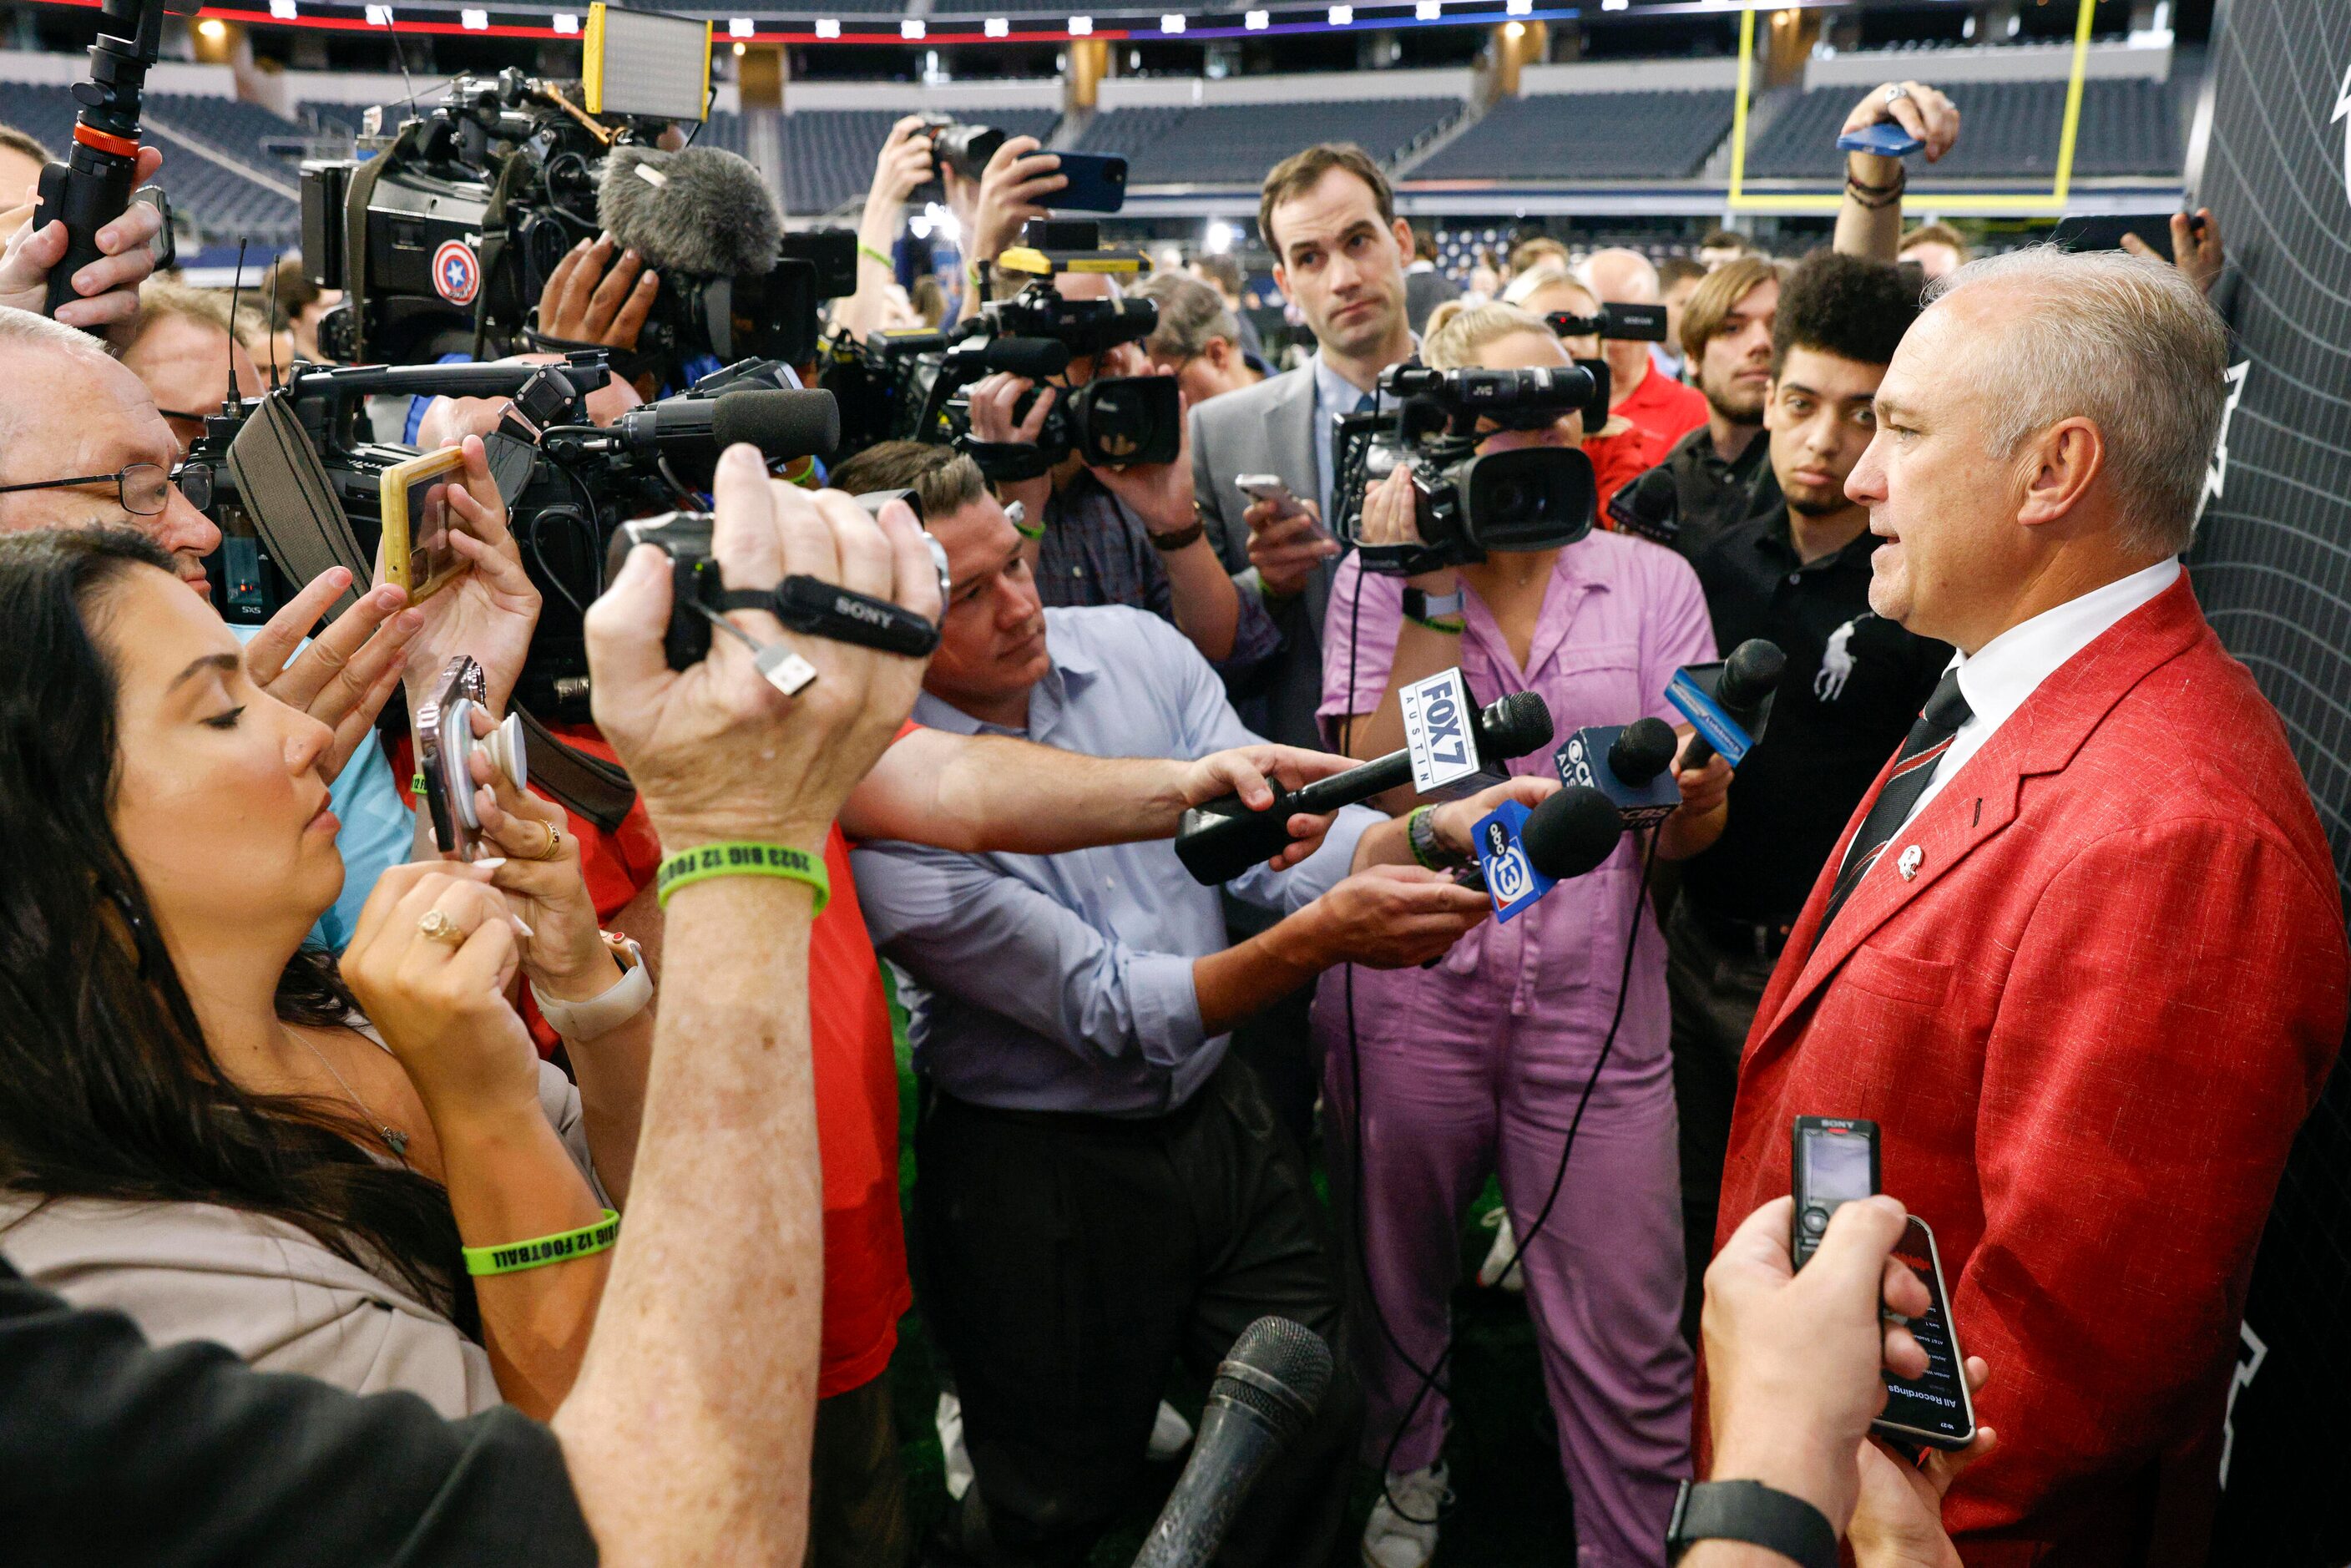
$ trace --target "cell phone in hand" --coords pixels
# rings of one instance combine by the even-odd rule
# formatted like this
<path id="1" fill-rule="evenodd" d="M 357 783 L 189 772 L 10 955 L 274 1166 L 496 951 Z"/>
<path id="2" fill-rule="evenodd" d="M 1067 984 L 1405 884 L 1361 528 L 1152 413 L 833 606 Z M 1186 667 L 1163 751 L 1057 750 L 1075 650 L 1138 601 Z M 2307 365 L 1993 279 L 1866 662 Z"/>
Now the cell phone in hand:
<path id="1" fill-rule="evenodd" d="M 1908 1329 L 1929 1358 L 1928 1371 L 1913 1380 L 1885 1372 L 1887 1396 L 1884 1413 L 1873 1422 L 1873 1430 L 1896 1444 L 1956 1450 L 1967 1448 L 1975 1438 L 1976 1425 L 1964 1370 L 1964 1355 L 1949 1315 L 1945 1284 L 1933 1232 L 1925 1220 L 1913 1215 L 1894 1255 L 1927 1283 L 1931 1302 L 1926 1314 L 1907 1320 Z"/>
<path id="2" fill-rule="evenodd" d="M 1067 185 L 1045 198 L 1052 207 L 1072 210 L 1113 213 L 1122 209 L 1126 193 L 1128 161 L 1123 156 L 1063 152 L 1055 154 L 1060 161 L 1058 172 L 1067 178 Z"/>
<path id="3" fill-rule="evenodd" d="M 1280 512 L 1299 511 L 1303 509 L 1285 482 L 1279 476 L 1268 474 L 1243 474 L 1237 476 L 1235 482 L 1238 488 L 1253 501 L 1271 504 Z"/>
<path id="4" fill-rule="evenodd" d="M 1925 142 L 1891 120 L 1877 122 L 1857 131 L 1841 135 L 1835 143 L 1839 150 L 1897 158 L 1904 157 L 1922 150 Z"/>

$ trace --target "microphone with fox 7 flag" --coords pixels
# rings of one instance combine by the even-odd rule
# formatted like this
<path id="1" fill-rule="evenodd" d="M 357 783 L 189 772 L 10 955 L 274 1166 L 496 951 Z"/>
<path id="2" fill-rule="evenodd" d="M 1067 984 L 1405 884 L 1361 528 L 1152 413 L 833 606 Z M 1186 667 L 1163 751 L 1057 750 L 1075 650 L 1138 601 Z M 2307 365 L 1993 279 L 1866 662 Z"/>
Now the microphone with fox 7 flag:
<path id="1" fill-rule="evenodd" d="M 1471 706 L 1461 673 L 1456 667 L 1411 684 L 1398 692 L 1407 737 L 1406 748 L 1289 791 L 1274 781 L 1275 803 L 1262 811 L 1251 810 L 1232 794 L 1186 810 L 1175 841 L 1176 852 L 1186 870 L 1202 884 L 1218 885 L 1270 859 L 1290 842 L 1289 821 L 1297 813 L 1322 815 L 1409 784 L 1420 794 L 1468 792 L 1490 781 L 1504 761 L 1536 751 L 1553 737 L 1552 716 L 1541 695 L 1529 692 L 1510 693 L 1482 710 Z"/>
<path id="2" fill-rule="evenodd" d="M 1724 662 L 1683 667 L 1675 674 L 1665 695 L 1698 730 L 1682 762 L 1685 768 L 1701 768 L 1719 752 L 1735 770 L 1765 731 L 1774 694 L 1785 670 L 1786 657 L 1777 645 L 1764 639 L 1750 639 L 1740 644 Z"/>

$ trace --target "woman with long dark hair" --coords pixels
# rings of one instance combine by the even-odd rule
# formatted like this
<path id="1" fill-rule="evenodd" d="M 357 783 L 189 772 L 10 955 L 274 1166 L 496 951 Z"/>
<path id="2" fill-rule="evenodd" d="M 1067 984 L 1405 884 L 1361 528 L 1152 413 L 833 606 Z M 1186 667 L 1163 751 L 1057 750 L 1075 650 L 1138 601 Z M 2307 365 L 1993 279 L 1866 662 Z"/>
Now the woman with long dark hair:
<path id="1" fill-rule="evenodd" d="M 262 1368 L 306 1372 L 360 1391 L 405 1387 L 454 1415 L 506 1399 L 544 1416 L 570 1385 L 601 1288 L 604 1255 L 473 1279 L 462 1251 L 593 1228 L 607 1213 L 598 1171 L 623 1186 L 634 1115 L 583 1117 L 579 1092 L 538 1056 L 505 990 L 519 969 L 548 997 L 562 977 L 612 970 L 555 810 L 475 768 L 485 824 L 507 860 L 402 865 L 379 882 L 340 965 L 300 943 L 344 876 L 319 762 L 331 732 L 252 685 L 235 638 L 152 544 L 129 530 L 90 529 L 0 538 L 0 1249 L 23 1273 L 80 1303 L 126 1310 L 153 1340 L 218 1339 Z"/>

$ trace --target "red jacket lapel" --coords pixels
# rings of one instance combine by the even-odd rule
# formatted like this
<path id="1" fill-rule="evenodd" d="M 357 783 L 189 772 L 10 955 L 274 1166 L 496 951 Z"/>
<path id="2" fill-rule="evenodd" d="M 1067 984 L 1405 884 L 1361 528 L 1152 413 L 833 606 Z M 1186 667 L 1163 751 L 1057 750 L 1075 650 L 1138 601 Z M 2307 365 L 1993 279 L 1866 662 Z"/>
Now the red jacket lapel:
<path id="1" fill-rule="evenodd" d="M 1845 847 L 1869 811 L 1893 767 L 1891 758 L 1847 824 L 1796 923 L 1759 1010 L 1746 1049 L 1751 1061 L 1869 936 L 2015 818 L 2023 778 L 2063 771 L 2106 713 L 2147 674 L 2211 635 L 2184 572 L 2173 586 L 2123 620 L 2050 675 L 1906 828 L 1855 890 L 1824 942 L 1813 946 Z M 1896 869 L 1903 852 L 1914 846 L 1920 852 L 1915 877 L 1903 878 Z"/>

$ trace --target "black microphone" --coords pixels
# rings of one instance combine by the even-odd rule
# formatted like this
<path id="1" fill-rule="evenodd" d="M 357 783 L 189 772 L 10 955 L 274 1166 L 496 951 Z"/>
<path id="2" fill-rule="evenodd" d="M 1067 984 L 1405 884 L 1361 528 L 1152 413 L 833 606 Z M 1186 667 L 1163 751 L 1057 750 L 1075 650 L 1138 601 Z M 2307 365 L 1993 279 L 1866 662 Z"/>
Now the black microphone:
<path id="1" fill-rule="evenodd" d="M 658 272 L 705 277 L 762 276 L 774 268 L 780 254 L 784 225 L 759 171 L 746 159 L 717 148 L 697 147 L 671 152 L 622 145 L 610 152 L 597 193 L 598 219 L 618 246 L 636 250 L 647 267 Z"/>
<path id="2" fill-rule="evenodd" d="M 1014 336 L 992 339 L 982 344 L 967 344 L 955 350 L 949 356 L 947 370 L 962 380 L 974 380 L 986 373 L 1003 371 L 1031 380 L 1041 380 L 1065 372 L 1071 356 L 1067 345 L 1054 339 Z"/>
<path id="3" fill-rule="evenodd" d="M 1679 533 L 1677 486 L 1671 473 L 1663 467 L 1651 469 L 1616 492 L 1608 504 L 1609 516 L 1624 529 L 1662 544 L 1672 545 Z"/>
<path id="4" fill-rule="evenodd" d="M 778 389 L 725 392 L 716 397 L 666 399 L 625 412 L 611 425 L 607 449 L 624 450 L 640 456 L 667 458 L 684 473 L 709 474 L 719 454 L 735 443 L 750 443 L 772 464 L 830 452 L 839 444 L 839 405 L 831 392 Z"/>
<path id="5" fill-rule="evenodd" d="M 1775 692 L 1785 670 L 1786 657 L 1778 645 L 1761 638 L 1748 640 L 1736 647 L 1721 667 L 1713 695 L 1714 705 L 1753 739 L 1760 738 L 1768 703 Z M 1691 741 L 1684 764 L 1687 768 L 1703 768 L 1716 753 L 1702 727 Z"/>
<path id="6" fill-rule="evenodd" d="M 1560 883 L 1588 873 L 1611 856 L 1626 824 L 1615 803 L 1598 788 L 1570 784 L 1538 804 L 1520 830 L 1520 841 L 1530 865 L 1545 876 Z"/>
<path id="7" fill-rule="evenodd" d="M 1186 810 L 1175 840 L 1176 852 L 1186 868 L 1201 884 L 1217 885 L 1241 874 L 1254 864 L 1270 860 L 1291 841 L 1288 825 L 1292 814 L 1325 814 L 1413 782 L 1412 753 L 1408 747 L 1287 792 L 1274 780 L 1275 804 L 1262 811 L 1251 810 L 1232 794 Z M 1552 724 L 1547 706 L 1537 693 L 1513 692 L 1470 716 L 1470 737 L 1481 763 L 1492 765 L 1535 751 L 1552 739 Z"/>
<path id="8" fill-rule="evenodd" d="M 1252 1323 L 1237 1341 L 1212 1385 L 1192 1456 L 1135 1561 L 1133 1568 L 1199 1568 L 1213 1558 L 1257 1478 L 1284 1445 L 1298 1438 L 1311 1420 L 1332 1376 L 1332 1355 L 1320 1335 L 1287 1319 L 1269 1315 Z"/>
<path id="9" fill-rule="evenodd" d="M 1574 732 L 1555 757 L 1562 785 L 1597 789 L 1615 805 L 1626 828 L 1650 827 L 1668 817 L 1680 804 L 1679 789 L 1669 769 L 1678 742 L 1671 727 L 1652 716 L 1622 727 L 1588 727 Z"/>

